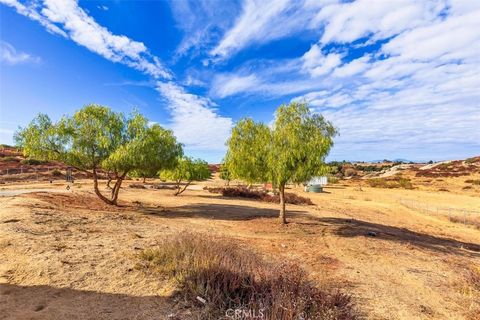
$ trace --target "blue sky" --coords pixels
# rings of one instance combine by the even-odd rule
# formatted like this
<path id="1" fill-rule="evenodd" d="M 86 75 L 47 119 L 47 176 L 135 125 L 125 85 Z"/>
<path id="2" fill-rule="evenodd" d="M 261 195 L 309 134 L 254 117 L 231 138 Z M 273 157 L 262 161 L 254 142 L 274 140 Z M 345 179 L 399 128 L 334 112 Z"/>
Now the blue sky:
<path id="1" fill-rule="evenodd" d="M 480 154 L 480 2 L 468 0 L 422 1 L 405 0 L 389 1 L 280 0 L 272 1 L 183 0 L 171 1 L 108 1 L 38 0 L 32 1 L 0 0 L 0 143 L 12 143 L 13 132 L 20 126 L 24 126 L 39 112 L 47 113 L 54 119 L 73 112 L 88 103 L 98 103 L 126 113 L 136 108 L 151 120 L 172 129 L 185 147 L 187 154 L 218 163 L 226 152 L 224 144 L 234 123 L 245 116 L 271 124 L 276 107 L 294 101 L 307 101 L 313 111 L 321 113 L 339 128 L 340 133 L 329 160 L 366 160 L 404 158 L 414 160 L 434 160 L 462 158 Z"/>

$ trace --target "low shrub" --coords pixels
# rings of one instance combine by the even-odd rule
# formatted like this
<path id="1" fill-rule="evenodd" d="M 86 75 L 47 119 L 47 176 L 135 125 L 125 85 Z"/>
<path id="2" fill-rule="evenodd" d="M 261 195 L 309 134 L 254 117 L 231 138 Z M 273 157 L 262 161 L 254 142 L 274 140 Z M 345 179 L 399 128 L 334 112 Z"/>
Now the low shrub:
<path id="1" fill-rule="evenodd" d="M 27 165 L 39 165 L 47 163 L 47 161 L 42 160 L 32 159 L 28 158 L 30 159 L 23 159 L 21 162 L 22 164 Z"/>
<path id="2" fill-rule="evenodd" d="M 480 267 L 477 265 L 470 265 L 470 266 L 466 268 L 466 279 L 469 284 L 476 290 L 480 290 Z"/>
<path id="3" fill-rule="evenodd" d="M 285 193 L 285 201 L 287 204 L 306 205 L 313 205 L 314 203 L 308 198 L 297 195 L 293 193 Z M 280 199 L 279 195 L 268 195 L 268 194 L 261 198 L 262 201 L 276 203 L 280 203 Z"/>
<path id="4" fill-rule="evenodd" d="M 476 217 L 468 216 L 457 216 L 453 215 L 449 217 L 449 220 L 452 222 L 467 225 L 469 225 L 475 228 L 480 230 L 480 219 Z"/>
<path id="5" fill-rule="evenodd" d="M 21 160 L 17 158 L 12 156 L 4 156 L 6 157 L 1 157 L 0 160 L 2 162 L 18 162 Z"/>
<path id="6" fill-rule="evenodd" d="M 396 176 L 392 179 L 380 178 L 368 179 L 367 182 L 371 187 L 382 188 L 396 188 L 413 189 L 413 185 L 409 179 Z"/>
<path id="7" fill-rule="evenodd" d="M 480 179 L 475 180 L 473 179 L 468 179 L 470 180 L 466 180 L 465 183 L 469 183 L 473 185 L 480 185 Z"/>
<path id="8" fill-rule="evenodd" d="M 141 184 L 131 184 L 130 183 L 129 188 L 142 189 L 147 189 L 147 187 L 145 185 Z"/>
<path id="9" fill-rule="evenodd" d="M 335 184 L 339 182 L 339 178 L 335 176 L 330 175 L 330 176 L 327 177 L 327 179 L 328 183 L 333 184 Z"/>
<path id="10" fill-rule="evenodd" d="M 348 168 L 344 170 L 344 176 L 347 177 L 352 177 L 356 175 L 356 170 L 352 168 Z"/>
<path id="11" fill-rule="evenodd" d="M 138 269 L 153 272 L 167 278 L 174 283 L 177 290 L 176 295 L 183 298 L 187 307 L 195 308 L 199 319 L 223 319 L 226 315 L 226 311 L 230 309 L 254 313 L 262 319 L 281 320 L 306 319 L 356 319 L 360 318 L 351 298 L 348 294 L 318 289 L 308 278 L 306 272 L 296 264 L 277 261 L 266 261 L 254 252 L 242 247 L 237 243 L 224 238 L 217 238 L 203 234 L 181 233 L 161 241 L 158 248 L 144 250 L 139 256 L 141 261 L 137 265 Z"/>
<path id="12" fill-rule="evenodd" d="M 473 164 L 479 162 L 480 164 L 480 157 L 474 157 L 470 158 L 467 158 L 464 162 L 468 164 Z"/>
<path id="13" fill-rule="evenodd" d="M 62 176 L 62 172 L 60 170 L 56 169 L 55 168 L 52 172 L 52 175 L 56 177 Z"/>
<path id="14" fill-rule="evenodd" d="M 280 203 L 280 198 L 278 194 L 272 195 L 263 190 L 255 190 L 249 189 L 245 187 L 228 187 L 224 188 L 206 188 L 211 193 L 219 193 L 226 197 L 235 197 L 242 198 L 255 199 L 266 202 L 276 203 Z M 285 192 L 285 201 L 287 204 L 306 205 L 313 205 L 313 202 L 308 198 L 304 197 L 291 193 Z"/>

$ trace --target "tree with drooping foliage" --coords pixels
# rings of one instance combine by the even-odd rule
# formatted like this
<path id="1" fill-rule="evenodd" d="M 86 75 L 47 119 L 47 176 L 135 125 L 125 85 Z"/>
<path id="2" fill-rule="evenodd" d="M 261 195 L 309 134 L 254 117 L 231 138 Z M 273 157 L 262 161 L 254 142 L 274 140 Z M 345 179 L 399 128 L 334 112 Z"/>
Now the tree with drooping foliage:
<path id="1" fill-rule="evenodd" d="M 39 159 L 60 161 L 81 171 L 89 173 L 93 178 L 94 191 L 99 198 L 109 204 L 116 205 L 122 182 L 131 171 L 136 170 L 156 169 L 156 171 L 174 166 L 178 157 L 183 154 L 182 147 L 176 140 L 172 132 L 157 125 L 149 126 L 146 118 L 136 112 L 127 117 L 104 106 L 90 104 L 74 113 L 71 117 L 65 116 L 54 124 L 47 115 L 40 114 L 25 128 L 19 130 L 15 136 L 17 144 L 23 147 L 26 155 Z M 108 195 L 104 195 L 99 188 L 99 179 L 104 171 L 115 182 Z"/>
<path id="2" fill-rule="evenodd" d="M 227 143 L 228 147 L 227 153 L 225 159 L 225 167 L 230 173 L 231 177 L 235 178 L 239 178 L 250 184 L 257 182 L 264 182 L 270 179 L 268 163 L 269 143 L 271 140 L 271 131 L 268 126 L 262 123 L 258 123 L 249 118 L 239 120 L 233 129 L 230 137 Z"/>
<path id="3" fill-rule="evenodd" d="M 269 181 L 278 188 L 280 201 L 280 212 L 279 217 L 282 224 L 286 224 L 285 201 L 285 187 L 287 183 L 302 183 L 308 180 L 313 176 L 326 173 L 330 169 L 325 164 L 325 158 L 333 145 L 333 137 L 338 133 L 333 125 L 321 115 L 312 113 L 305 103 L 292 102 L 288 105 L 282 105 L 276 110 L 274 125 L 270 128 L 263 124 L 256 123 L 249 119 L 240 121 L 232 131 L 232 135 L 228 141 L 228 148 L 226 162 L 234 177 L 256 182 L 265 182 Z"/>
<path id="4" fill-rule="evenodd" d="M 187 157 L 185 157 L 178 160 L 177 165 L 173 168 L 160 171 L 159 175 L 161 179 L 167 180 L 174 181 L 176 185 L 176 192 L 173 194 L 176 196 L 184 192 L 190 184 L 194 181 L 200 181 L 205 180 L 211 177 L 211 172 L 208 166 L 208 163 L 200 159 L 194 159 Z M 182 182 L 184 182 L 183 189 L 182 186 Z"/>

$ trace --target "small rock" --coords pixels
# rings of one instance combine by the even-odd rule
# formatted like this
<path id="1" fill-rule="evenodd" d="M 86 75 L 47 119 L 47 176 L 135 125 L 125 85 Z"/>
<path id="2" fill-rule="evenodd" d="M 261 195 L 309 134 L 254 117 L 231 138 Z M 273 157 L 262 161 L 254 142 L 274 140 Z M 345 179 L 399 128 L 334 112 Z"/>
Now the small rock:
<path id="1" fill-rule="evenodd" d="M 43 305 L 37 305 L 34 310 L 35 311 L 37 312 L 42 310 L 46 307 Z"/>
<path id="2" fill-rule="evenodd" d="M 368 236 L 375 237 L 377 236 L 377 233 L 372 231 L 369 231 L 367 234 Z"/>

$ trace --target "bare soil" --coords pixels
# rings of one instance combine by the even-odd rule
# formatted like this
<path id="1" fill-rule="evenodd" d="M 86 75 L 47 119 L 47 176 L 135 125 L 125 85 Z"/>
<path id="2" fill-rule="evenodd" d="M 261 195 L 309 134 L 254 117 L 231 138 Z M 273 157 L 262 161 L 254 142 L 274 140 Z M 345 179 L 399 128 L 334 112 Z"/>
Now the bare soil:
<path id="1" fill-rule="evenodd" d="M 398 198 L 422 200 L 434 204 L 480 209 L 480 198 L 474 194 L 428 190 L 396 190 L 341 185 L 327 187 L 322 194 L 304 193 L 299 187 L 288 190 L 310 198 L 315 206 L 287 205 L 289 224 L 283 227 L 277 223 L 278 205 L 254 200 L 227 198 L 202 190 L 204 185 L 213 186 L 222 183 L 214 180 L 193 186 L 180 196 L 174 197 L 171 190 L 128 188 L 128 181 L 120 194 L 120 207 L 107 206 L 93 195 L 90 181 L 82 181 L 66 192 L 64 183 L 48 184 L 6 185 L 0 189 L 49 188 L 64 192 L 44 192 L 0 197 L 0 319 L 195 319 L 195 313 L 180 307 L 171 296 L 174 289 L 169 282 L 135 268 L 141 250 L 157 245 L 160 238 L 185 229 L 230 237 L 267 256 L 295 261 L 304 267 L 318 286 L 332 286 L 352 294 L 357 304 L 368 319 L 480 319 L 480 292 L 467 281 L 466 272 L 469 265 L 480 265 L 480 231 L 470 226 L 453 222 L 440 215 L 426 214 L 401 205 Z"/>

